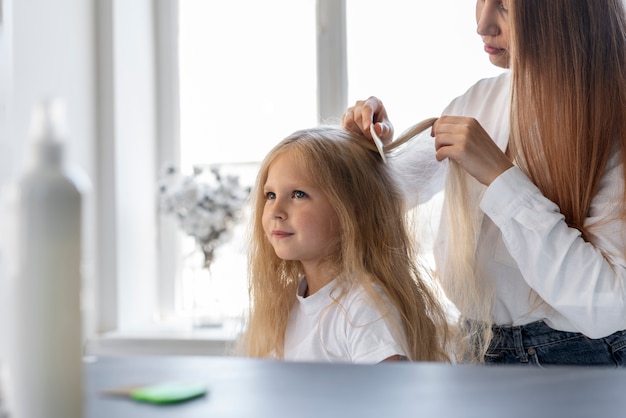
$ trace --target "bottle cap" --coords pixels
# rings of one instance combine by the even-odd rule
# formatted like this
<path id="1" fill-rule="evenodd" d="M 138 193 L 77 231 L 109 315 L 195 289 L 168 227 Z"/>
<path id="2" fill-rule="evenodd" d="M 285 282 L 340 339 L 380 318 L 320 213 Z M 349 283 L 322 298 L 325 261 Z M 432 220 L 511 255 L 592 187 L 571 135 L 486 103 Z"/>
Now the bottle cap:
<path id="1" fill-rule="evenodd" d="M 62 158 L 63 148 L 63 142 L 66 136 L 66 125 L 65 106 L 63 101 L 59 99 L 46 99 L 35 105 L 31 114 L 30 135 L 35 147 L 35 157 L 43 161 L 53 163 L 60 163 Z"/>

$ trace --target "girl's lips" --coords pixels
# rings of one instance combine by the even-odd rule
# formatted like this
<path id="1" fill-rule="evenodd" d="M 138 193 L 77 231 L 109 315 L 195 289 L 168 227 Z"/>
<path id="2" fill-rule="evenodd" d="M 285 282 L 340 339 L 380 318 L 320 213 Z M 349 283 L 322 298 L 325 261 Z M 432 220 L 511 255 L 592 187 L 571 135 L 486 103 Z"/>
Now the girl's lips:
<path id="1" fill-rule="evenodd" d="M 277 230 L 273 230 L 272 233 L 273 236 L 277 238 L 282 238 L 290 236 L 294 234 L 289 232 Z"/>
<path id="2" fill-rule="evenodd" d="M 498 48 L 488 44 L 485 44 L 484 47 L 485 52 L 486 52 L 491 55 L 498 55 L 503 53 L 507 50 L 499 48 Z"/>

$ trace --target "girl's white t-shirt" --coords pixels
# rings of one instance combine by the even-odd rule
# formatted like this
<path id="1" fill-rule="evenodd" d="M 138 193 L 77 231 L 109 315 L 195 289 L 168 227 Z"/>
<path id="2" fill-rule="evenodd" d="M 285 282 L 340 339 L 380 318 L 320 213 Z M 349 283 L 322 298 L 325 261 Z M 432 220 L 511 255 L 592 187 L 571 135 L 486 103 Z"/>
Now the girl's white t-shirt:
<path id="1" fill-rule="evenodd" d="M 303 297 L 307 288 L 306 279 L 302 279 L 298 290 L 297 301 L 291 313 L 285 336 L 285 348 L 284 359 L 290 361 L 319 362 L 377 363 L 395 355 L 406 355 L 401 343 L 394 337 L 395 333 L 388 327 L 387 321 L 396 321 L 398 316 L 389 312 L 385 316 L 375 308 L 374 303 L 361 286 L 348 291 L 337 300 L 340 293 L 334 281 L 308 297 Z"/>

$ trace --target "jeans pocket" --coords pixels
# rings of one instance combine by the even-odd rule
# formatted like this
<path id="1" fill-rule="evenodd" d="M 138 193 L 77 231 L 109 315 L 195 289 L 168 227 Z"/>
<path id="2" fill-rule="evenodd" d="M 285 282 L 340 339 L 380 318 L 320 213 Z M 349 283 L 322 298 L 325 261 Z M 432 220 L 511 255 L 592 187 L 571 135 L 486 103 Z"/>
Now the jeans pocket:
<path id="1" fill-rule="evenodd" d="M 626 367 L 626 331 L 619 331 L 604 339 L 611 348 L 612 355 L 616 365 L 619 368 Z"/>
<path id="2" fill-rule="evenodd" d="M 484 357 L 484 363 L 489 365 L 490 364 L 503 364 L 504 354 L 500 351 L 496 352 L 487 352 Z"/>

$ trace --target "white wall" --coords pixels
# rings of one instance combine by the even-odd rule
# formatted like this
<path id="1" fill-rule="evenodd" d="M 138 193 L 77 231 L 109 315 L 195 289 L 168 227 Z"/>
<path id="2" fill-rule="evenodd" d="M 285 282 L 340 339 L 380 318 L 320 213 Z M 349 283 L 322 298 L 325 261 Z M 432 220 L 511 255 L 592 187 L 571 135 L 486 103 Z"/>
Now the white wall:
<path id="1" fill-rule="evenodd" d="M 69 134 L 66 144 L 66 159 L 81 167 L 91 179 L 92 189 L 85 198 L 83 272 L 87 334 L 133 325 L 134 317 L 150 315 L 154 306 L 155 244 L 155 216 L 154 203 L 157 173 L 154 167 L 156 131 L 153 20 L 153 0 L 0 0 L 2 10 L 0 24 L 0 193 L 22 172 L 28 151 L 28 134 L 31 109 L 41 99 L 52 96 L 62 97 L 66 103 Z M 6 278 L 6 258 L 0 245 L 0 286 Z M 120 281 L 142 298 L 133 300 L 119 285 Z M 0 213 L 0 233 L 7 222 Z M 107 298 L 107 304 L 98 302 L 101 297 Z M 125 318 L 127 324 L 120 324 L 120 318 Z M 0 332 L 3 325 L 0 317 Z"/>
<path id="2" fill-rule="evenodd" d="M 33 104 L 45 97 L 57 95 L 65 99 L 67 107 L 70 132 L 67 147 L 68 158 L 80 164 L 87 173 L 93 176 L 95 169 L 93 150 L 95 141 L 94 106 L 94 25 L 93 0 L 3 0 L 3 20 L 0 24 L 0 52 L 3 56 L 0 62 L 1 88 L 4 111 L 0 116 L 1 133 L 0 146 L 10 152 L 0 154 L 0 182 L 5 183 L 21 171 L 27 148 L 27 138 L 30 114 Z"/>
<path id="3" fill-rule="evenodd" d="M 68 119 L 69 137 L 66 144 L 67 159 L 79 165 L 93 180 L 97 170 L 94 150 L 96 142 L 95 128 L 94 23 L 94 0 L 2 0 L 2 20 L 0 24 L 0 186 L 3 190 L 21 173 L 28 150 L 28 132 L 32 105 L 45 97 L 58 96 L 65 100 Z M 93 266 L 95 262 L 95 201 L 89 196 L 86 200 L 85 227 L 85 278 L 87 287 L 93 282 Z M 6 255 L 0 252 L 0 282 L 6 278 Z M 0 222 L 8 222 L 5 216 L 0 218 Z"/>
<path id="4" fill-rule="evenodd" d="M 8 178 L 11 171 L 11 163 L 13 152 L 13 148 L 9 138 L 7 127 L 8 117 L 8 98 L 9 80 L 11 76 L 9 66 L 4 64 L 9 62 L 10 54 L 9 35 L 11 31 L 10 24 L 11 23 L 7 17 L 7 13 L 9 13 L 9 7 L 8 0 L 0 0 L 0 185 L 4 184 L 4 180 Z"/>

